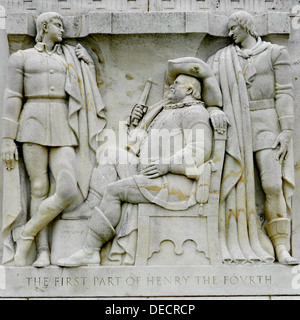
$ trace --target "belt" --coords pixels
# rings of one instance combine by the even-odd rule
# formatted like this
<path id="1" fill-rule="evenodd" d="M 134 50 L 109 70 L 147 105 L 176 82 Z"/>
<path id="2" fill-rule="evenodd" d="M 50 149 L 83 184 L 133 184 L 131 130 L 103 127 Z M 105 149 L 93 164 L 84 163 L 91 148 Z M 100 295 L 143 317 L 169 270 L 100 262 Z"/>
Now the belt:
<path id="1" fill-rule="evenodd" d="M 268 99 L 264 100 L 250 101 L 249 105 L 250 111 L 256 111 L 260 110 L 271 109 L 275 108 L 275 100 L 273 99 Z"/>
<path id="2" fill-rule="evenodd" d="M 26 101 L 26 103 L 34 102 L 35 103 L 66 103 L 67 101 L 66 99 L 62 98 L 27 98 Z"/>

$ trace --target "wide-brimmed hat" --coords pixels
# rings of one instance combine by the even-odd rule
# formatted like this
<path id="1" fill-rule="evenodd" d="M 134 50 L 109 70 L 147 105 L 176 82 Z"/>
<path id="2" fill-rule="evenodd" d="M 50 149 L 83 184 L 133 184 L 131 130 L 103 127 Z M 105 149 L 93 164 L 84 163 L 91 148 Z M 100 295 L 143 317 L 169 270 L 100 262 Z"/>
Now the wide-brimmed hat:
<path id="1" fill-rule="evenodd" d="M 211 69 L 209 65 L 203 61 L 197 58 L 191 57 L 184 57 L 173 60 L 168 60 L 168 65 L 166 81 L 169 86 L 173 84 L 178 75 L 183 74 L 187 75 L 192 76 L 200 80 L 202 84 L 202 97 L 204 101 L 207 106 L 222 106 L 222 94 L 218 82 Z"/>

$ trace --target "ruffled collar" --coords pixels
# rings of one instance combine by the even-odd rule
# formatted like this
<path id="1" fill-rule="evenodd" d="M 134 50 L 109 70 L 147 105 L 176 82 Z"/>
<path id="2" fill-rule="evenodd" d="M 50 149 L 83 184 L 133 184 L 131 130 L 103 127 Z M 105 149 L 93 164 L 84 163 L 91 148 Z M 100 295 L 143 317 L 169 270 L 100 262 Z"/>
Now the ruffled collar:
<path id="1" fill-rule="evenodd" d="M 259 37 L 256 45 L 251 49 L 245 49 L 243 50 L 238 46 L 236 44 L 235 48 L 238 55 L 246 59 L 248 59 L 252 57 L 261 53 L 270 47 L 271 43 L 263 41 L 261 41 L 263 40 Z"/>
<path id="2" fill-rule="evenodd" d="M 258 38 L 257 44 L 251 49 L 247 49 L 243 50 L 238 46 L 236 44 L 235 48 L 237 55 L 247 60 L 247 65 L 245 69 L 244 70 L 244 75 L 247 87 L 247 89 L 251 87 L 257 73 L 257 71 L 254 62 L 254 57 L 268 49 L 271 45 L 271 43 L 263 41 L 262 40 L 261 38 Z"/>
<path id="3" fill-rule="evenodd" d="M 173 104 L 169 104 L 164 106 L 164 109 L 177 109 L 182 108 L 189 107 L 197 105 L 202 105 L 203 107 L 204 103 L 203 101 L 194 101 L 192 102 L 184 102 Z"/>

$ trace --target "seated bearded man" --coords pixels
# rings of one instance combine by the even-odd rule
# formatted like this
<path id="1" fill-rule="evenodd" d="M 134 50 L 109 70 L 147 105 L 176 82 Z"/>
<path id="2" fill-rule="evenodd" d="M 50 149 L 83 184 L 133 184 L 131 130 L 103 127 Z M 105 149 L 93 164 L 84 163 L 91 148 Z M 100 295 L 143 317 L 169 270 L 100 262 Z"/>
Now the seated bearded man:
<path id="1" fill-rule="evenodd" d="M 100 250 L 104 244 L 115 236 L 115 229 L 121 218 L 122 203 L 143 204 L 153 203 L 170 210 L 185 210 L 196 204 L 196 182 L 201 166 L 210 159 L 211 155 L 213 134 L 210 123 L 209 113 L 201 100 L 201 84 L 198 79 L 186 74 L 179 74 L 171 87 L 168 98 L 148 108 L 146 114 L 143 113 L 143 107 L 139 105 L 133 109 L 130 122 L 139 121 L 138 127 L 131 133 L 131 141 L 137 140 L 127 149 L 107 149 L 101 155 L 93 175 L 91 185 L 96 184 L 97 190 L 90 191 L 89 203 L 91 215 L 87 237 L 81 249 L 69 257 L 60 259 L 57 264 L 61 266 L 71 267 L 95 264 L 100 264 Z M 170 147 L 169 139 L 159 139 L 162 130 L 175 140 L 174 148 Z M 148 154 L 150 146 L 158 146 L 157 153 Z M 219 101 L 218 96 L 215 100 Z"/>

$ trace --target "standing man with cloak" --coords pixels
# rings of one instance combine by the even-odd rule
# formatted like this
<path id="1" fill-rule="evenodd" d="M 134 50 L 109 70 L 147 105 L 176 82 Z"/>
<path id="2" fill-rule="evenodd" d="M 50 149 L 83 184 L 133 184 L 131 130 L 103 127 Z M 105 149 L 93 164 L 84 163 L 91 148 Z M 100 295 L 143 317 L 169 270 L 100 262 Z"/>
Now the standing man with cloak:
<path id="1" fill-rule="evenodd" d="M 289 265 L 298 264 L 297 260 L 290 256 L 287 245 L 290 229 L 291 200 L 294 188 L 293 155 L 292 140 L 294 120 L 294 99 L 290 60 L 286 48 L 278 45 L 262 41 L 255 31 L 253 16 L 246 12 L 236 12 L 229 19 L 229 35 L 234 39 L 234 44 L 222 49 L 208 59 L 208 63 L 212 68 L 219 82 L 223 97 L 223 109 L 230 121 L 221 193 L 221 198 L 219 232 L 221 248 L 224 262 L 233 263 L 256 263 L 273 261 L 274 250 L 279 263 Z M 265 213 L 269 223 L 265 226 L 268 236 L 262 231 L 256 211 L 254 168 L 255 160 L 259 171 L 262 186 L 265 196 Z"/>
<path id="2" fill-rule="evenodd" d="M 33 266 L 42 267 L 50 265 L 47 229 L 46 226 L 59 214 L 72 205 L 84 200 L 87 196 L 92 172 L 95 164 L 97 145 L 97 134 L 104 128 L 106 121 L 103 112 L 104 106 L 96 84 L 95 67 L 92 59 L 84 48 L 80 45 L 76 47 L 61 44 L 64 30 L 62 16 L 54 12 L 48 12 L 40 15 L 37 19 L 36 47 L 13 53 L 9 59 L 7 88 L 5 94 L 2 124 L 3 131 L 2 157 L 5 167 L 4 204 L 3 209 L 4 213 L 3 230 L 4 249 L 3 264 L 14 260 L 17 266 L 26 266 L 29 249 L 35 238 L 39 255 Z M 30 218 L 27 222 L 27 206 L 22 199 L 26 188 L 19 173 L 19 154 L 17 144 L 20 148 L 30 183 Z M 13 230 L 23 225 L 19 239 L 13 239 Z M 17 240 L 16 253 L 13 240 Z"/>

